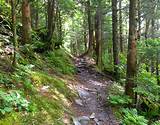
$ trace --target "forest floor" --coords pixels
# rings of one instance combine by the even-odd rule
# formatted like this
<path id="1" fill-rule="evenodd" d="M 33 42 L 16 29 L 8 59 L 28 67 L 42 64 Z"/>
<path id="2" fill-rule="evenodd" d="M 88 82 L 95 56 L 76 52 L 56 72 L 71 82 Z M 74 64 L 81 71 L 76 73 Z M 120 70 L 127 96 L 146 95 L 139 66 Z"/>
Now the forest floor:
<path id="1" fill-rule="evenodd" d="M 79 98 L 75 99 L 75 103 L 72 105 L 74 109 L 75 115 L 75 116 L 73 119 L 74 125 L 117 125 L 119 124 L 115 118 L 115 117 L 109 104 L 107 101 L 107 90 L 112 83 L 112 81 L 105 75 L 96 71 L 96 70 L 93 65 L 94 65 L 94 61 L 88 58 L 78 58 L 80 59 L 76 59 L 75 63 L 78 71 L 76 77 L 78 81 L 75 88 L 76 88 L 77 92 L 78 92 Z"/>

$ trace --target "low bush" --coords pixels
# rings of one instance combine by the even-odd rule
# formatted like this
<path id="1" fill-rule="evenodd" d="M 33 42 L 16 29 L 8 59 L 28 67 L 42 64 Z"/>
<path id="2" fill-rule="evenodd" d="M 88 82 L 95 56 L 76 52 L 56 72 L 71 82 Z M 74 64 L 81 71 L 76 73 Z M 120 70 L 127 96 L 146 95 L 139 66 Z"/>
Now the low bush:
<path id="1" fill-rule="evenodd" d="M 122 121 L 122 125 L 148 125 L 148 120 L 146 120 L 144 116 L 142 116 L 138 115 L 138 113 L 136 109 L 131 109 L 125 108 L 127 109 L 122 109 L 121 111 L 123 119 Z"/>

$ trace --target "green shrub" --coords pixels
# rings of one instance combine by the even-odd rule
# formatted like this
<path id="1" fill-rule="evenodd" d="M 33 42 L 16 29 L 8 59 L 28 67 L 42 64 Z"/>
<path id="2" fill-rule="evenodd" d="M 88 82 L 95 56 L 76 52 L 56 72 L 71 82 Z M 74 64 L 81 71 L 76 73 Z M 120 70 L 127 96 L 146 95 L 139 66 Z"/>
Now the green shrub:
<path id="1" fill-rule="evenodd" d="M 139 96 L 139 105 L 143 104 L 143 105 L 145 104 L 146 105 L 146 109 L 141 109 L 143 110 L 143 114 L 146 115 L 146 116 L 151 118 L 152 117 L 159 116 L 160 112 L 160 87 L 158 84 L 157 86 L 156 78 L 154 76 L 147 72 L 142 72 L 139 76 L 137 80 L 138 84 L 138 85 L 134 90 Z"/>
<path id="2" fill-rule="evenodd" d="M 68 74 L 70 75 L 74 73 L 75 72 L 75 68 L 71 60 L 66 53 L 61 50 L 56 50 L 53 52 L 48 52 L 46 55 L 46 60 L 49 62 L 50 66 L 54 68 L 58 71 L 64 74 Z"/>
<path id="3" fill-rule="evenodd" d="M 160 125 L 160 120 L 159 121 L 155 121 L 155 122 L 151 124 L 153 125 Z"/>
<path id="4" fill-rule="evenodd" d="M 13 87 L 15 86 L 13 85 L 10 77 L 11 77 L 9 73 L 9 75 L 2 73 L 0 73 L 0 84 L 1 84 L 8 88 Z"/>
<path id="5" fill-rule="evenodd" d="M 122 123 L 122 125 L 148 125 L 148 120 L 145 119 L 144 116 L 142 116 L 138 115 L 137 110 L 135 109 L 130 109 L 126 108 L 128 109 L 122 109 L 121 113 L 122 113 L 123 118 Z"/>
<path id="6" fill-rule="evenodd" d="M 123 106 L 131 103 L 132 102 L 132 98 L 131 100 L 128 96 L 124 95 L 110 95 L 109 98 L 109 102 L 113 105 L 122 106 L 123 104 Z"/>
<path id="7" fill-rule="evenodd" d="M 10 91 L 7 93 L 3 91 L 0 90 L 0 103 L 1 101 L 0 106 L 0 113 L 1 115 L 5 115 L 6 113 L 10 113 L 12 111 L 20 111 L 24 110 L 29 111 L 29 103 L 26 99 L 22 97 L 20 93 L 22 92 L 16 91 Z"/>

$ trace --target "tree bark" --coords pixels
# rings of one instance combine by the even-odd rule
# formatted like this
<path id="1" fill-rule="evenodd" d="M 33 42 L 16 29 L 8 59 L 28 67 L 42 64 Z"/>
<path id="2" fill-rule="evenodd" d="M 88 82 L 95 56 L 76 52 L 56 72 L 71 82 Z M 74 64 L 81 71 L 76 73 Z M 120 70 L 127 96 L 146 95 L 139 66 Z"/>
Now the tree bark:
<path id="1" fill-rule="evenodd" d="M 141 0 L 138 0 L 138 7 L 137 5 L 138 11 L 138 27 L 137 36 L 137 40 L 140 40 L 141 38 Z"/>
<path id="2" fill-rule="evenodd" d="M 13 39 L 14 50 L 13 61 L 12 63 L 13 67 L 16 67 L 17 62 L 16 57 L 17 47 L 17 43 L 16 30 L 16 11 L 15 6 L 16 0 L 11 0 L 11 7 L 12 21 L 12 25 Z"/>
<path id="3" fill-rule="evenodd" d="M 137 12 L 136 10 L 137 0 L 130 0 L 129 15 L 129 37 L 128 46 L 127 63 L 127 76 L 126 80 L 127 79 L 125 87 L 125 91 L 126 95 L 130 96 L 134 101 L 135 97 L 135 94 L 133 90 L 133 89 L 135 86 L 135 80 L 137 72 L 137 59 L 136 55 L 137 57 L 136 46 L 136 32 L 137 34 L 136 29 L 136 12 Z"/>
<path id="4" fill-rule="evenodd" d="M 87 9 L 88 19 L 88 23 L 89 35 L 89 39 L 88 52 L 87 53 L 92 55 L 93 47 L 93 25 L 92 20 L 91 9 L 90 0 L 88 0 L 87 3 L 87 7 L 88 11 Z"/>
<path id="5" fill-rule="evenodd" d="M 148 38 L 148 34 L 150 22 L 150 19 L 147 20 L 146 18 L 145 31 L 145 40 L 149 39 Z M 149 65 L 146 63 L 145 62 L 146 67 L 146 71 L 149 72 Z M 148 46 L 147 42 L 146 41 L 145 44 L 147 48 Z"/>
<path id="6" fill-rule="evenodd" d="M 160 85 L 160 80 L 159 67 L 159 54 L 157 49 L 157 53 L 156 66 L 156 72 L 157 80 L 157 84 Z"/>
<path id="7" fill-rule="evenodd" d="M 39 13 L 38 4 L 38 0 L 37 1 L 36 0 L 37 4 L 35 8 L 36 8 L 35 13 L 35 29 L 38 29 L 39 25 Z"/>
<path id="8" fill-rule="evenodd" d="M 154 39 L 155 37 L 155 20 L 153 18 L 151 21 L 151 30 L 152 34 L 151 32 L 151 38 Z M 155 66 L 154 57 L 152 57 L 151 60 L 151 73 L 153 74 L 155 71 Z"/>
<path id="9" fill-rule="evenodd" d="M 118 65 L 119 61 L 118 52 L 119 54 L 118 49 L 118 28 L 117 13 L 117 0 L 112 0 L 112 36 L 113 48 L 113 52 L 114 66 L 114 74 L 116 79 L 118 80 L 119 75 L 118 72 Z"/>
<path id="10" fill-rule="evenodd" d="M 30 9 L 30 5 L 29 0 L 23 0 L 22 5 L 22 44 L 30 43 L 31 41 L 31 20 Z"/>
<path id="11" fill-rule="evenodd" d="M 100 2 L 97 8 L 95 19 L 95 32 L 96 46 L 96 55 L 97 59 L 96 57 L 96 63 L 99 68 L 102 69 L 102 40 L 101 35 L 102 37 L 101 32 L 101 24 L 102 26 L 101 21 L 101 8 L 100 4 L 101 4 Z"/>
<path id="12" fill-rule="evenodd" d="M 123 54 L 124 49 L 123 46 L 123 30 L 122 26 L 123 28 L 122 24 L 123 26 L 122 15 L 122 0 L 119 0 L 119 35 L 120 39 L 119 37 L 120 43 L 120 50 Z"/>
<path id="13" fill-rule="evenodd" d="M 47 13 L 48 17 L 47 15 L 48 19 L 47 17 L 48 20 L 46 21 L 48 21 L 47 26 L 47 31 L 48 29 L 47 36 L 47 40 L 48 44 L 50 44 L 53 34 L 55 27 L 55 18 L 54 20 L 55 16 L 55 0 L 48 0 L 48 4 Z"/>

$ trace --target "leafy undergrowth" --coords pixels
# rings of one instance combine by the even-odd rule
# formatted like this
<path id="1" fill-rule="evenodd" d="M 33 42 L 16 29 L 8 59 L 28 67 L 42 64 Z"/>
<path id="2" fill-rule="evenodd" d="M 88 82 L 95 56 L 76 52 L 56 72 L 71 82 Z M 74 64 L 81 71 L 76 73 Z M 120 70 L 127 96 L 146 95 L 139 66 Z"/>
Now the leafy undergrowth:
<path id="1" fill-rule="evenodd" d="M 72 89 L 71 85 L 67 84 L 67 79 L 72 79 L 72 74 L 74 74 L 75 69 L 69 56 L 61 50 L 56 50 L 53 52 L 49 52 L 42 55 L 34 53 L 26 49 L 24 52 L 31 53 L 29 54 L 22 53 L 24 54 L 19 55 L 19 60 L 18 58 L 19 63 L 16 69 L 16 71 L 12 72 L 4 72 L 4 71 L 0 73 L 0 125 L 45 125 L 49 124 L 58 125 L 63 125 L 64 116 L 67 114 L 68 117 L 72 115 L 71 111 L 69 109 L 72 100 L 76 95 Z M 30 55 L 26 56 L 23 55 Z"/>
<path id="2" fill-rule="evenodd" d="M 160 98 L 159 96 L 160 92 L 160 88 L 158 84 L 157 86 L 156 78 L 151 74 L 145 71 L 142 71 L 137 78 L 137 83 L 138 83 L 137 87 L 134 88 L 134 90 L 137 94 L 138 95 L 137 102 L 134 106 L 131 106 L 132 101 L 127 95 L 126 97 L 124 87 L 122 84 L 116 83 L 110 86 L 109 97 L 108 99 L 110 103 L 113 107 L 113 110 L 115 110 L 117 117 L 120 121 L 121 121 L 122 125 L 160 125 L 160 120 L 159 122 L 160 116 Z"/>

